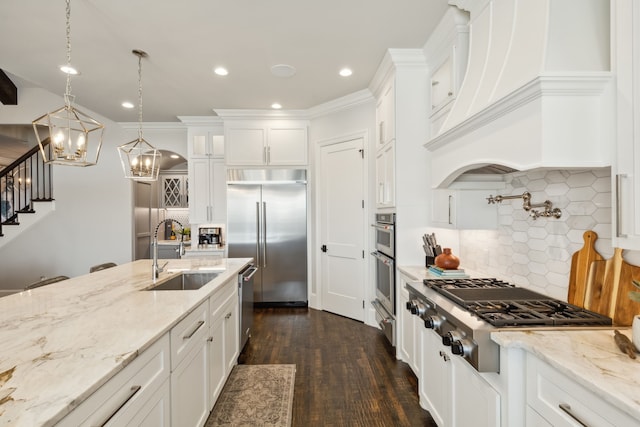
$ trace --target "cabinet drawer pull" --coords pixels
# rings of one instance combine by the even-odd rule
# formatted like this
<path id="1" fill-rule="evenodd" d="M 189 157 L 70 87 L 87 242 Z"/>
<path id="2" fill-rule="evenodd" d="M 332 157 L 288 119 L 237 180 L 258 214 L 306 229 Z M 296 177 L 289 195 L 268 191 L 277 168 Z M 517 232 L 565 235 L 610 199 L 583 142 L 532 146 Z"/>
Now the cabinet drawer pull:
<path id="1" fill-rule="evenodd" d="M 183 339 L 189 339 L 204 325 L 205 321 L 201 321 L 203 320 L 199 321 L 196 327 L 188 334 L 183 336 Z"/>
<path id="2" fill-rule="evenodd" d="M 582 419 L 573 413 L 569 404 L 565 403 L 562 403 L 557 406 L 561 409 L 561 410 L 567 414 L 573 419 L 581 425 L 585 427 L 589 427 L 589 425 L 585 423 Z"/>
<path id="3" fill-rule="evenodd" d="M 128 396 L 116 409 L 104 422 L 99 425 L 102 427 L 104 427 L 132 398 L 141 390 L 142 386 L 138 385 L 135 385 L 130 388 L 130 393 Z"/>

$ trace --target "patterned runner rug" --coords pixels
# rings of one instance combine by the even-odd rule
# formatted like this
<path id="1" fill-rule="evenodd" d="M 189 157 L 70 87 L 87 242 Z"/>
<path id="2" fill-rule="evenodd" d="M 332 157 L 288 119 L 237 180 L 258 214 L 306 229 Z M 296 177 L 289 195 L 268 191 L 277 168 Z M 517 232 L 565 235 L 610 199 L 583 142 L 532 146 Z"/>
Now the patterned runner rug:
<path id="1" fill-rule="evenodd" d="M 275 365 L 235 365 L 204 427 L 225 426 L 246 426 L 287 427 L 291 425 L 295 375 L 296 365 L 292 364 Z"/>

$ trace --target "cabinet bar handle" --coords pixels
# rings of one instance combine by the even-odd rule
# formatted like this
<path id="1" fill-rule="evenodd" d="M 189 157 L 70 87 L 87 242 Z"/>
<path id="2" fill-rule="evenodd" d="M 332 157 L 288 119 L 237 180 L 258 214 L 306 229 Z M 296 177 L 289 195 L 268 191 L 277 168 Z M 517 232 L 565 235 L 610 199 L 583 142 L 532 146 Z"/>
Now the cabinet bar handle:
<path id="1" fill-rule="evenodd" d="M 616 237 L 625 238 L 628 236 L 622 233 L 622 228 L 621 224 L 622 220 L 622 210 L 621 193 L 622 179 L 628 176 L 625 174 L 617 174 L 616 177 L 615 195 L 616 203 Z"/>
<path id="2" fill-rule="evenodd" d="M 260 265 L 260 253 L 261 235 L 260 206 L 260 202 L 256 201 L 256 261 L 257 265 Z"/>
<path id="3" fill-rule="evenodd" d="M 119 405 L 116 409 L 104 422 L 100 424 L 103 427 L 129 402 L 141 389 L 143 387 L 139 385 L 135 385 L 131 387 L 129 396 Z"/>
<path id="4" fill-rule="evenodd" d="M 183 335 L 183 340 L 189 339 L 204 325 L 205 321 L 201 321 L 203 320 L 199 321 L 196 327 L 188 334 L 184 336 Z"/>
<path id="5" fill-rule="evenodd" d="M 570 417 L 581 425 L 585 427 L 589 427 L 589 425 L 585 423 L 582 419 L 573 413 L 569 404 L 565 403 L 562 403 L 557 406 L 561 409 L 561 410 L 570 416 Z"/>
<path id="6" fill-rule="evenodd" d="M 263 210 L 262 214 L 263 218 L 262 223 L 263 232 L 262 245 L 263 246 L 262 255 L 263 268 L 267 268 L 267 209 L 266 202 L 263 202 Z"/>
<path id="7" fill-rule="evenodd" d="M 448 199 L 448 224 L 453 224 L 452 219 L 451 212 L 452 214 L 451 204 L 452 206 L 452 200 L 453 196 L 449 194 Z"/>

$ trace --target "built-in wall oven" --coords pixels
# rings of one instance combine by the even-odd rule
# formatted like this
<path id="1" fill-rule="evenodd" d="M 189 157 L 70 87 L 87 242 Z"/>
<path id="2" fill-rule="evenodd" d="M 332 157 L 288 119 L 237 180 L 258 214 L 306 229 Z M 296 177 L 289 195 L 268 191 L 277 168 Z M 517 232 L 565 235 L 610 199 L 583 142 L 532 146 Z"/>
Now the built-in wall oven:
<path id="1" fill-rule="evenodd" d="M 395 213 L 377 213 L 375 223 L 371 225 L 375 230 L 376 251 L 371 253 L 375 260 L 375 275 L 376 297 L 372 304 L 376 311 L 376 319 L 382 330 L 392 345 L 395 346 L 395 290 L 396 286 L 395 279 Z"/>

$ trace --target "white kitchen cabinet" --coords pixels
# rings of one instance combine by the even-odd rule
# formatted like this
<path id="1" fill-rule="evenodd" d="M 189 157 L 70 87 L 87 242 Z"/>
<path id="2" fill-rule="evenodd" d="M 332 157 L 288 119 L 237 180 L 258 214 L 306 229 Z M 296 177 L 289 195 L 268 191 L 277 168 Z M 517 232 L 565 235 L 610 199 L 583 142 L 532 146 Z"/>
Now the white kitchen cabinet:
<path id="1" fill-rule="evenodd" d="M 63 427 L 93 426 L 97 425 L 112 426 L 138 425 L 155 426 L 170 426 L 170 410 L 169 387 L 170 363 L 170 342 L 169 333 L 165 335 L 137 357 L 120 372 L 113 377 L 56 425 Z"/>
<path id="2" fill-rule="evenodd" d="M 395 206 L 395 141 L 391 141 L 380 149 L 376 155 L 376 206 L 380 208 Z"/>
<path id="3" fill-rule="evenodd" d="M 225 157 L 227 165 L 242 166 L 263 166 L 267 165 L 280 166 L 307 165 L 308 159 L 307 122 L 295 121 L 247 121 L 243 122 L 225 121 Z"/>
<path id="4" fill-rule="evenodd" d="M 613 216 L 612 221 L 613 229 L 613 246 L 640 251 L 640 160 L 637 154 L 640 150 L 640 44 L 634 42 L 640 39 L 640 3 L 630 0 L 620 0 L 615 3 L 613 21 L 615 36 L 613 47 L 615 51 L 616 93 L 616 118 L 617 138 L 616 151 L 617 155 L 612 168 L 612 192 L 614 196 Z"/>
<path id="5" fill-rule="evenodd" d="M 189 158 L 216 158 L 223 159 L 225 154 L 224 136 L 219 134 L 217 130 L 205 128 L 204 129 L 197 128 L 193 129 L 190 129 L 189 136 L 191 141 L 190 142 L 188 152 Z"/>
<path id="6" fill-rule="evenodd" d="M 417 378 L 420 378 L 421 361 L 419 356 L 423 324 L 423 320 L 418 316 L 412 314 L 407 308 L 407 303 L 409 300 L 409 294 L 405 287 L 406 282 L 412 280 L 401 274 L 400 273 L 399 291 L 397 294 L 400 299 L 400 304 L 397 308 L 398 318 L 398 329 L 397 333 L 398 339 L 397 347 L 399 351 L 399 357 L 409 365 Z"/>
<path id="7" fill-rule="evenodd" d="M 501 401 L 499 393 L 469 364 L 462 358 L 451 353 L 449 347 L 443 346 L 440 336 L 431 329 L 423 328 L 421 349 L 422 363 L 422 371 L 419 381 L 420 404 L 429 411 L 438 425 L 442 427 L 465 426 L 471 425 L 481 427 L 501 427 Z"/>
<path id="8" fill-rule="evenodd" d="M 207 158 L 197 158 L 189 160 L 189 219 L 192 224 L 198 224 L 215 222 L 226 223 L 226 168 L 223 160 L 219 159 L 214 160 Z"/>
<path id="9" fill-rule="evenodd" d="M 432 221 L 432 225 L 436 227 L 458 229 L 496 229 L 498 222 L 498 209 L 496 205 L 489 205 L 487 201 L 488 194 L 495 194 L 495 190 L 460 190 L 444 189 L 444 190 L 433 190 Z"/>
<path id="10" fill-rule="evenodd" d="M 203 425 L 210 411 L 208 395 L 208 364 L 207 341 L 209 329 L 209 305 L 207 300 L 191 312 L 170 331 L 171 343 L 171 413 L 172 425 L 197 426 Z"/>
<path id="11" fill-rule="evenodd" d="M 453 7 L 447 11 L 425 45 L 425 51 L 430 71 L 430 113 L 431 135 L 435 136 L 439 133 L 460 88 L 466 71 L 467 63 L 469 39 L 468 14 L 457 8 Z"/>
<path id="12" fill-rule="evenodd" d="M 543 418 L 547 424 L 556 427 L 587 425 L 591 427 L 628 427 L 637 426 L 639 422 L 605 401 L 602 397 L 597 395 L 528 352 L 526 360 L 526 379 L 527 425 L 536 426 L 545 424 L 529 423 L 531 419 Z"/>
<path id="13" fill-rule="evenodd" d="M 395 139 L 395 94 L 393 78 L 391 78 L 383 88 L 376 106 L 376 117 L 377 125 L 376 129 L 377 135 L 376 134 L 377 147 L 380 148 Z"/>
<path id="14" fill-rule="evenodd" d="M 187 188 L 190 224 L 198 224 L 215 222 L 226 223 L 226 170 L 224 164 L 224 136 L 219 134 L 222 129 L 193 127 L 189 129 L 188 154 L 188 183 Z"/>
<path id="15" fill-rule="evenodd" d="M 399 299 L 397 309 L 397 348 L 398 350 L 397 357 L 411 366 L 414 353 L 414 332 L 413 323 L 410 318 L 411 314 L 409 310 L 406 307 L 409 300 L 409 294 L 405 287 L 406 280 L 403 275 L 400 275 L 400 285 L 397 294 Z"/>
<path id="16" fill-rule="evenodd" d="M 188 178 L 186 173 L 182 174 L 159 174 L 160 186 L 160 192 L 161 208 L 188 208 Z"/>
<path id="17" fill-rule="evenodd" d="M 238 320 L 238 299 L 237 282 L 231 278 L 223 287 L 210 297 L 210 308 L 209 315 L 211 326 L 208 340 L 209 348 L 209 401 L 212 408 L 219 395 L 226 380 L 237 362 L 239 341 L 238 333 L 239 329 Z"/>
<path id="18" fill-rule="evenodd" d="M 395 207 L 395 101 L 394 78 L 390 77 L 383 87 L 376 105 L 376 142 L 376 207 L 381 208 Z"/>
<path id="19" fill-rule="evenodd" d="M 199 427 L 205 424 L 210 411 L 208 395 L 208 356 L 206 339 L 199 338 L 195 346 L 171 374 L 171 418 L 173 426 L 190 426 Z"/>

